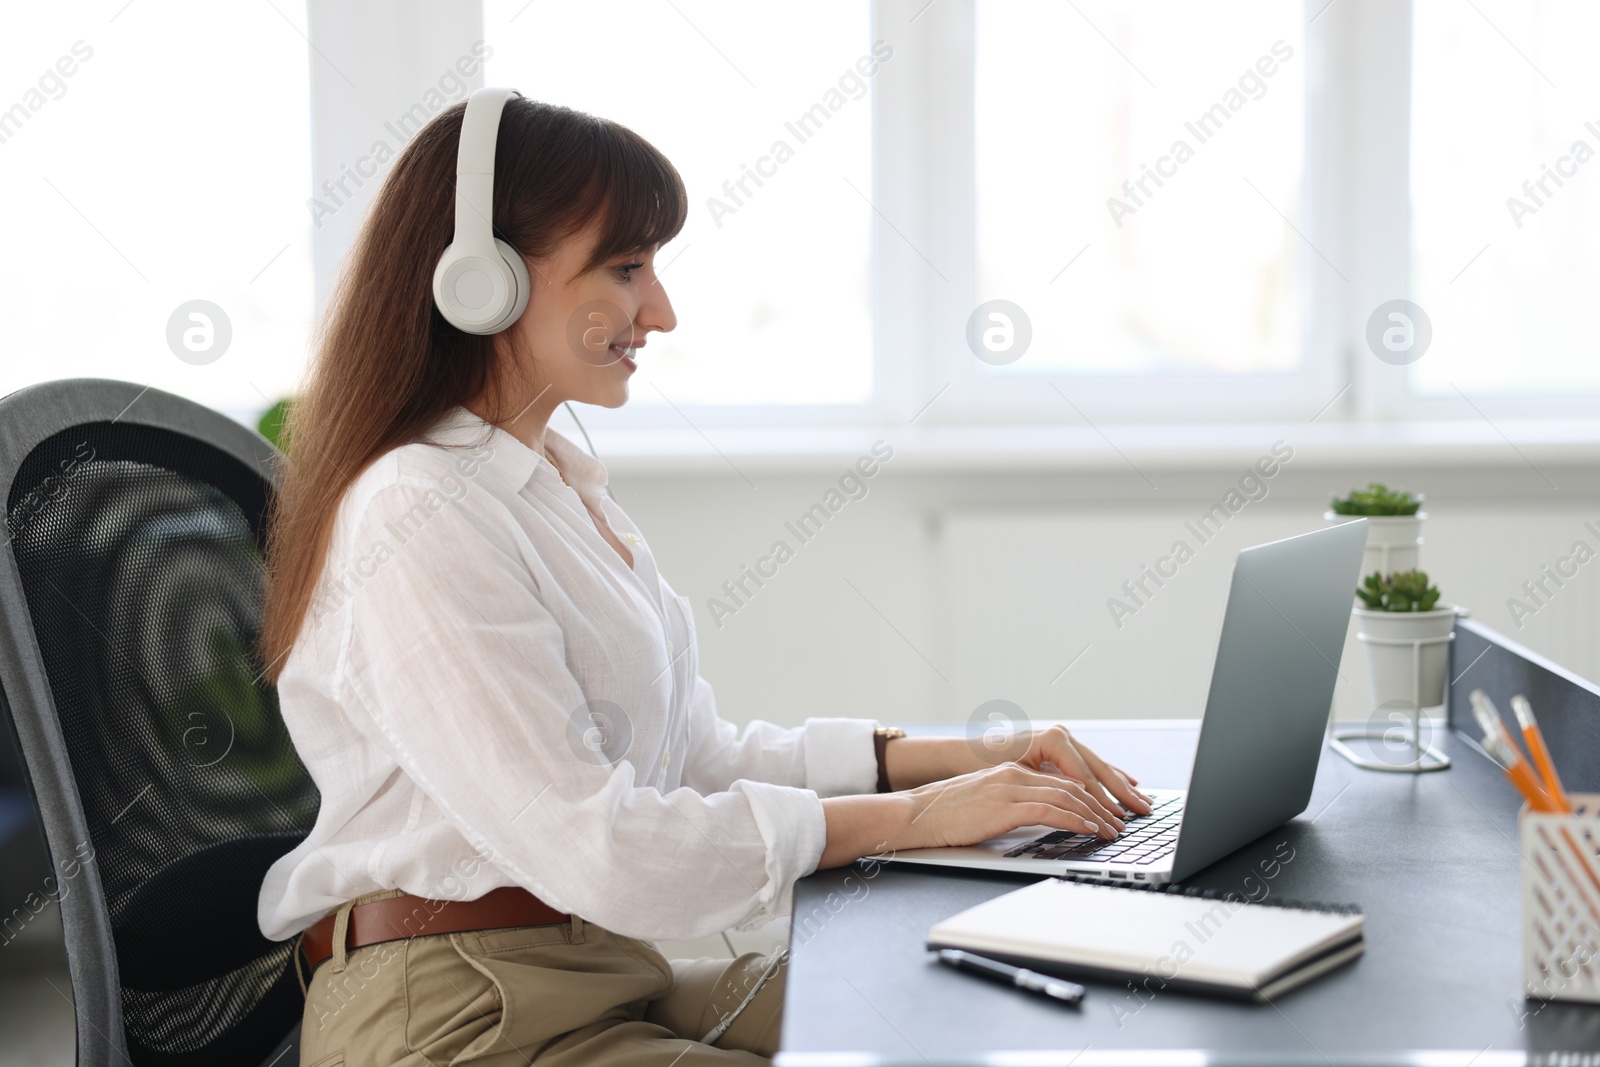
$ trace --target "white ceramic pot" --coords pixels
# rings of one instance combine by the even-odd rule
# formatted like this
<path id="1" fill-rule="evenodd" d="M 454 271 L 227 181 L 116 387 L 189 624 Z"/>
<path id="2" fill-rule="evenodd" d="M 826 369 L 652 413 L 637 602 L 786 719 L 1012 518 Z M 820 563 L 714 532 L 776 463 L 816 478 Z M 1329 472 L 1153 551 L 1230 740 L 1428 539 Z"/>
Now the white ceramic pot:
<path id="1" fill-rule="evenodd" d="M 1386 612 L 1357 607 L 1354 611 L 1358 626 L 1358 636 L 1366 646 L 1373 706 L 1429 708 L 1443 704 L 1448 655 L 1448 636 L 1452 633 L 1457 612 L 1453 605 L 1422 612 Z"/>
<path id="2" fill-rule="evenodd" d="M 1427 516 L 1425 511 L 1412 516 L 1366 516 L 1369 525 L 1361 572 L 1362 579 L 1375 572 L 1385 575 L 1398 571 L 1414 570 L 1420 568 L 1421 523 Z M 1330 510 L 1323 516 L 1331 526 L 1356 520 L 1359 516 L 1339 515 Z"/>

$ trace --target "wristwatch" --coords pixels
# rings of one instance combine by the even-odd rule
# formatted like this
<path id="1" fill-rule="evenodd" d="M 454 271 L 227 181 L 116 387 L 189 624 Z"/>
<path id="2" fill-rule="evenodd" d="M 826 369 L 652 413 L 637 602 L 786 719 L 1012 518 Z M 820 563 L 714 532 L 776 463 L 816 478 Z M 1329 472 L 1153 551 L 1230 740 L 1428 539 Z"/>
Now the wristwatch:
<path id="1" fill-rule="evenodd" d="M 886 748 L 889 741 L 907 736 L 904 730 L 893 727 L 879 727 L 874 732 L 874 747 L 878 773 L 877 782 L 877 792 L 886 793 L 891 791 L 886 762 Z"/>

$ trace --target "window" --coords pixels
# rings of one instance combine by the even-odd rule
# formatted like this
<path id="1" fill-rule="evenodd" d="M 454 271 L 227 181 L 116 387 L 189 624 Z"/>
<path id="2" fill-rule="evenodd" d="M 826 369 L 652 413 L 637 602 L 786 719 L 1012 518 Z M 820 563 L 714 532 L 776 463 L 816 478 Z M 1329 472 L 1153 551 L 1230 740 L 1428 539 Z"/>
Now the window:
<path id="1" fill-rule="evenodd" d="M 682 233 L 658 255 L 658 267 L 680 322 L 674 332 L 652 336 L 632 387 L 632 405 L 780 405 L 861 404 L 872 396 L 870 237 L 872 174 L 872 82 L 883 61 L 872 54 L 871 6 L 855 0 L 829 0 L 806 5 L 803 17 L 792 9 L 726 0 L 679 0 L 671 4 L 614 1 L 529 7 L 524 0 L 488 0 L 485 6 L 488 84 L 514 85 L 527 95 L 618 121 L 643 135 L 675 164 L 688 187 L 690 212 Z"/>
<path id="2" fill-rule="evenodd" d="M 929 175 L 973 174 L 969 186 L 948 178 L 927 193 L 968 231 L 941 234 L 941 243 L 973 268 L 939 297 L 924 297 L 939 369 L 923 390 L 935 397 L 924 423 L 1097 423 L 1309 418 L 1342 392 L 1345 380 L 1335 322 L 1347 277 L 1326 257 L 1333 240 L 1326 206 L 1339 191 L 1305 171 L 1309 151 L 1326 129 L 1315 104 L 1331 90 L 1310 79 L 1327 45 L 1308 32 L 1301 6 L 1239 0 L 1225 5 L 1123 4 L 1090 0 L 1068 5 L 1022 0 L 976 0 L 926 12 L 946 20 L 945 34 L 973 42 L 966 56 L 946 63 L 962 71 L 973 111 L 971 138 L 946 149 L 947 165 L 928 168 Z M 1000 341 L 1028 334 L 1028 344 L 1002 353 L 985 352 L 985 322 Z"/>
<path id="3" fill-rule="evenodd" d="M 1301 245 L 1290 220 L 1298 214 L 1305 68 L 1302 18 L 1296 7 L 1266 0 L 1207 5 L 1174 2 L 1062 4 L 1053 0 L 989 1 L 977 5 L 975 83 L 978 288 L 980 300 L 1008 298 L 1028 311 L 1033 332 L 1027 353 L 1002 367 L 1013 373 L 1063 375 L 1231 375 L 1293 371 L 1302 361 L 1297 267 Z"/>
<path id="4" fill-rule="evenodd" d="M 1412 250 L 1415 299 L 1433 320 L 1435 358 L 1422 358 L 1411 367 L 1411 387 L 1423 397 L 1495 394 L 1552 394 L 1600 389 L 1600 362 L 1594 355 L 1600 333 L 1600 134 L 1600 76 L 1588 48 L 1600 35 L 1600 7 L 1571 0 L 1532 4 L 1417 0 L 1414 7 L 1411 167 Z"/>
<path id="5" fill-rule="evenodd" d="M 145 382 L 245 418 L 292 389 L 303 365 L 312 305 L 307 44 L 300 31 L 272 6 L 183 2 L 113 5 L 91 19 L 75 5 L 22 5 L 8 12 L 8 31 L 0 40 L 0 66 L 12 73 L 0 99 L 0 196 L 7 202 L 6 255 L 0 259 L 0 290 L 6 294 L 7 351 L 0 365 L 0 393 L 43 380 L 79 375 Z M 176 311 L 199 299 L 222 310 L 177 314 L 178 355 L 167 339 Z"/>

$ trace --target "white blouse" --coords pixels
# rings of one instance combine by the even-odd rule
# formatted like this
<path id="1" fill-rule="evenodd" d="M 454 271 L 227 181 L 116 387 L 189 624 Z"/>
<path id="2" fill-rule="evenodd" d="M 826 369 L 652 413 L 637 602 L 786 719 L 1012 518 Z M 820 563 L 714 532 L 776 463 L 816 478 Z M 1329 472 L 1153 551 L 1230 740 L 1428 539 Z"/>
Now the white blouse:
<path id="1" fill-rule="evenodd" d="M 874 791 L 873 720 L 817 717 L 792 730 L 755 720 L 741 731 L 717 715 L 710 685 L 699 677 L 692 606 L 661 578 L 647 543 L 623 510 L 604 494 L 605 467 L 552 430 L 545 443 L 572 484 L 570 488 L 547 460 L 509 434 L 458 408 L 422 441 L 390 451 L 359 476 L 342 501 L 318 593 L 279 679 L 280 710 L 294 744 L 322 795 L 310 836 L 269 868 L 259 897 L 258 920 L 265 937 L 287 940 L 350 898 L 389 887 L 432 899 L 473 899 L 496 887 L 520 884 L 554 907 L 630 937 L 692 939 L 730 928 L 752 928 L 786 912 L 793 880 L 816 869 L 826 840 L 821 796 Z M 600 534 L 584 503 L 600 511 L 633 553 L 632 569 Z"/>

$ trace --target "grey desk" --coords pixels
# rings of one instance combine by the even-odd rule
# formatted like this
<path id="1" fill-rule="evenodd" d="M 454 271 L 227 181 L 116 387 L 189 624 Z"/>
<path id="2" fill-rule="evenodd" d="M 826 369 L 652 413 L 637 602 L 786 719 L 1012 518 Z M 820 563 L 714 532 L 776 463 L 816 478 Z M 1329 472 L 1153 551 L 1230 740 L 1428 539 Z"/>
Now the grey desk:
<path id="1" fill-rule="evenodd" d="M 787 1067 L 887 1064 L 1105 1064 L 1378 1065 L 1600 1064 L 1600 1007 L 1524 1001 L 1521 982 L 1519 860 L 1516 819 L 1519 800 L 1497 770 L 1460 734 L 1443 728 L 1434 740 L 1456 761 L 1452 770 L 1417 776 L 1363 772 L 1326 750 L 1307 813 L 1201 873 L 1188 883 L 1238 893 L 1275 853 L 1293 855 L 1266 885 L 1278 897 L 1358 903 L 1365 909 L 1368 946 L 1361 959 L 1265 1007 L 1094 982 L 1081 1008 L 1065 1008 L 937 966 L 922 948 L 925 935 L 935 921 L 1032 880 L 1000 874 L 929 871 L 887 864 L 820 872 L 798 883 L 780 1064 Z M 1153 787 L 1184 787 L 1197 733 L 1194 724 L 1077 723 L 1073 729 L 1097 750 Z"/>

